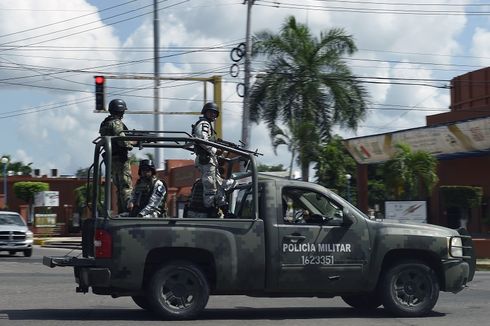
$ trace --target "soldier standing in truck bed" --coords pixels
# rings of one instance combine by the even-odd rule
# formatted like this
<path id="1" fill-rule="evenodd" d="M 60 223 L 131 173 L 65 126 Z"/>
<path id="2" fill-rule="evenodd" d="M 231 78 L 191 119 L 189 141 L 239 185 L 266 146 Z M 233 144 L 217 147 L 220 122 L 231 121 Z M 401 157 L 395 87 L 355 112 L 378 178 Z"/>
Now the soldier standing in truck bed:
<path id="1" fill-rule="evenodd" d="M 194 150 L 196 157 L 195 164 L 201 173 L 201 177 L 203 188 L 203 203 L 208 212 L 208 216 L 216 218 L 220 209 L 225 216 L 230 216 L 228 205 L 225 196 L 225 192 L 234 186 L 235 183 L 233 179 L 223 180 L 219 174 L 218 167 L 217 150 L 214 146 L 199 145 L 195 144 Z M 211 123 L 214 122 L 219 115 L 218 107 L 215 103 L 209 102 L 204 105 L 201 111 L 202 115 L 192 128 L 192 136 L 208 141 L 215 141 L 215 133 Z"/>
<path id="2" fill-rule="evenodd" d="M 117 141 L 112 143 L 112 155 L 111 159 L 112 165 L 111 175 L 117 191 L 117 195 L 118 213 L 122 213 L 126 212 L 127 206 L 131 196 L 132 188 L 131 174 L 128 153 L 133 147 L 131 141 Z M 124 114 L 127 109 L 126 103 L 120 99 L 113 99 L 109 104 L 109 108 L 108 108 L 110 115 L 101 123 L 99 131 L 101 136 L 125 136 L 124 131 L 129 130 L 122 121 Z"/>

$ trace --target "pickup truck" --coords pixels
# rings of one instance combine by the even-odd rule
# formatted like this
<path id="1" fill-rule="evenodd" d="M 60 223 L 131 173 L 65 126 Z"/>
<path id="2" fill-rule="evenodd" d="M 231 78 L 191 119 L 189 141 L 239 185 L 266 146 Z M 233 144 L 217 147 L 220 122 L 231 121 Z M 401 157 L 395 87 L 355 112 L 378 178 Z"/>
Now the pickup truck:
<path id="1" fill-rule="evenodd" d="M 129 132 L 123 137 L 105 137 L 95 140 L 93 175 L 90 180 L 92 216 L 82 226 L 82 257 L 44 257 L 43 263 L 48 266 L 74 267 L 76 291 L 86 293 L 91 289 L 96 295 L 130 296 L 137 305 L 165 319 L 195 319 L 205 308 L 210 295 L 245 295 L 255 297 L 311 297 L 328 298 L 339 296 L 349 305 L 360 310 L 376 309 L 382 305 L 387 312 L 397 316 L 423 316 L 428 314 L 436 304 L 440 291 L 458 293 L 474 278 L 475 258 L 472 240 L 465 230 L 454 230 L 430 224 L 412 224 L 373 220 L 335 193 L 317 184 L 257 174 L 255 153 L 227 143 L 203 141 L 185 133 Z M 140 218 L 115 214 L 113 204 L 110 178 L 111 162 L 102 158 L 111 156 L 111 141 L 128 140 L 139 143 L 139 148 L 163 147 L 191 151 L 195 145 L 213 146 L 224 153 L 224 173 L 237 179 L 237 186 L 227 194 L 233 217 L 190 217 Z"/>

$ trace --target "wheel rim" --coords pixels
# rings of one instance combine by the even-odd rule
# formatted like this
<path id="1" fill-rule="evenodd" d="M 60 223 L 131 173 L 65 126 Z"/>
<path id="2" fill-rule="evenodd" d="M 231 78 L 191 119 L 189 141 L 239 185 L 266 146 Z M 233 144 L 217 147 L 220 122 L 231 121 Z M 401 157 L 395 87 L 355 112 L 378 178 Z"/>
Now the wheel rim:
<path id="1" fill-rule="evenodd" d="M 394 292 L 396 300 L 401 304 L 407 307 L 416 307 L 421 305 L 428 300 L 431 294 L 432 288 L 430 279 L 420 271 L 415 269 L 408 269 L 399 274 L 394 281 Z"/>
<path id="2" fill-rule="evenodd" d="M 199 281 L 194 274 L 186 270 L 174 270 L 169 275 L 162 286 L 161 291 L 162 301 L 169 309 L 177 311 L 188 309 L 194 304 L 199 293 L 200 286 Z"/>

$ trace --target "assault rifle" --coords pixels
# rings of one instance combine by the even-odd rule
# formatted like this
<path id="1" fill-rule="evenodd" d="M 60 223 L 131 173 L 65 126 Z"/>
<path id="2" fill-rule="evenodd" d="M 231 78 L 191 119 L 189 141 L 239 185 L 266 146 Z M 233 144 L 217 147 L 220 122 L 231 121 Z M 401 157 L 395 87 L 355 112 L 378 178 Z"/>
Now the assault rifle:
<path id="1" fill-rule="evenodd" d="M 263 154 L 258 152 L 258 149 L 254 150 L 256 151 L 251 151 L 244 148 L 245 145 L 246 144 L 239 140 L 240 144 L 238 144 L 228 141 L 226 141 L 220 138 L 218 138 L 215 142 L 222 145 L 230 147 L 236 149 L 240 150 L 240 151 L 252 154 L 257 157 L 259 156 L 263 156 Z"/>

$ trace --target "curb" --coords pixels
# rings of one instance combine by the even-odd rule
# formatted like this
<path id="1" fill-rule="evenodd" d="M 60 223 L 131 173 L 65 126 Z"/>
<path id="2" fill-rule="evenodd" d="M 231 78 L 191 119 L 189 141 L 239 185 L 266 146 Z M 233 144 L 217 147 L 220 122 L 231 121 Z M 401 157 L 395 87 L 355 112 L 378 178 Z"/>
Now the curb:
<path id="1" fill-rule="evenodd" d="M 476 270 L 479 271 L 490 271 L 490 264 L 488 263 L 477 263 L 476 266 Z"/>

